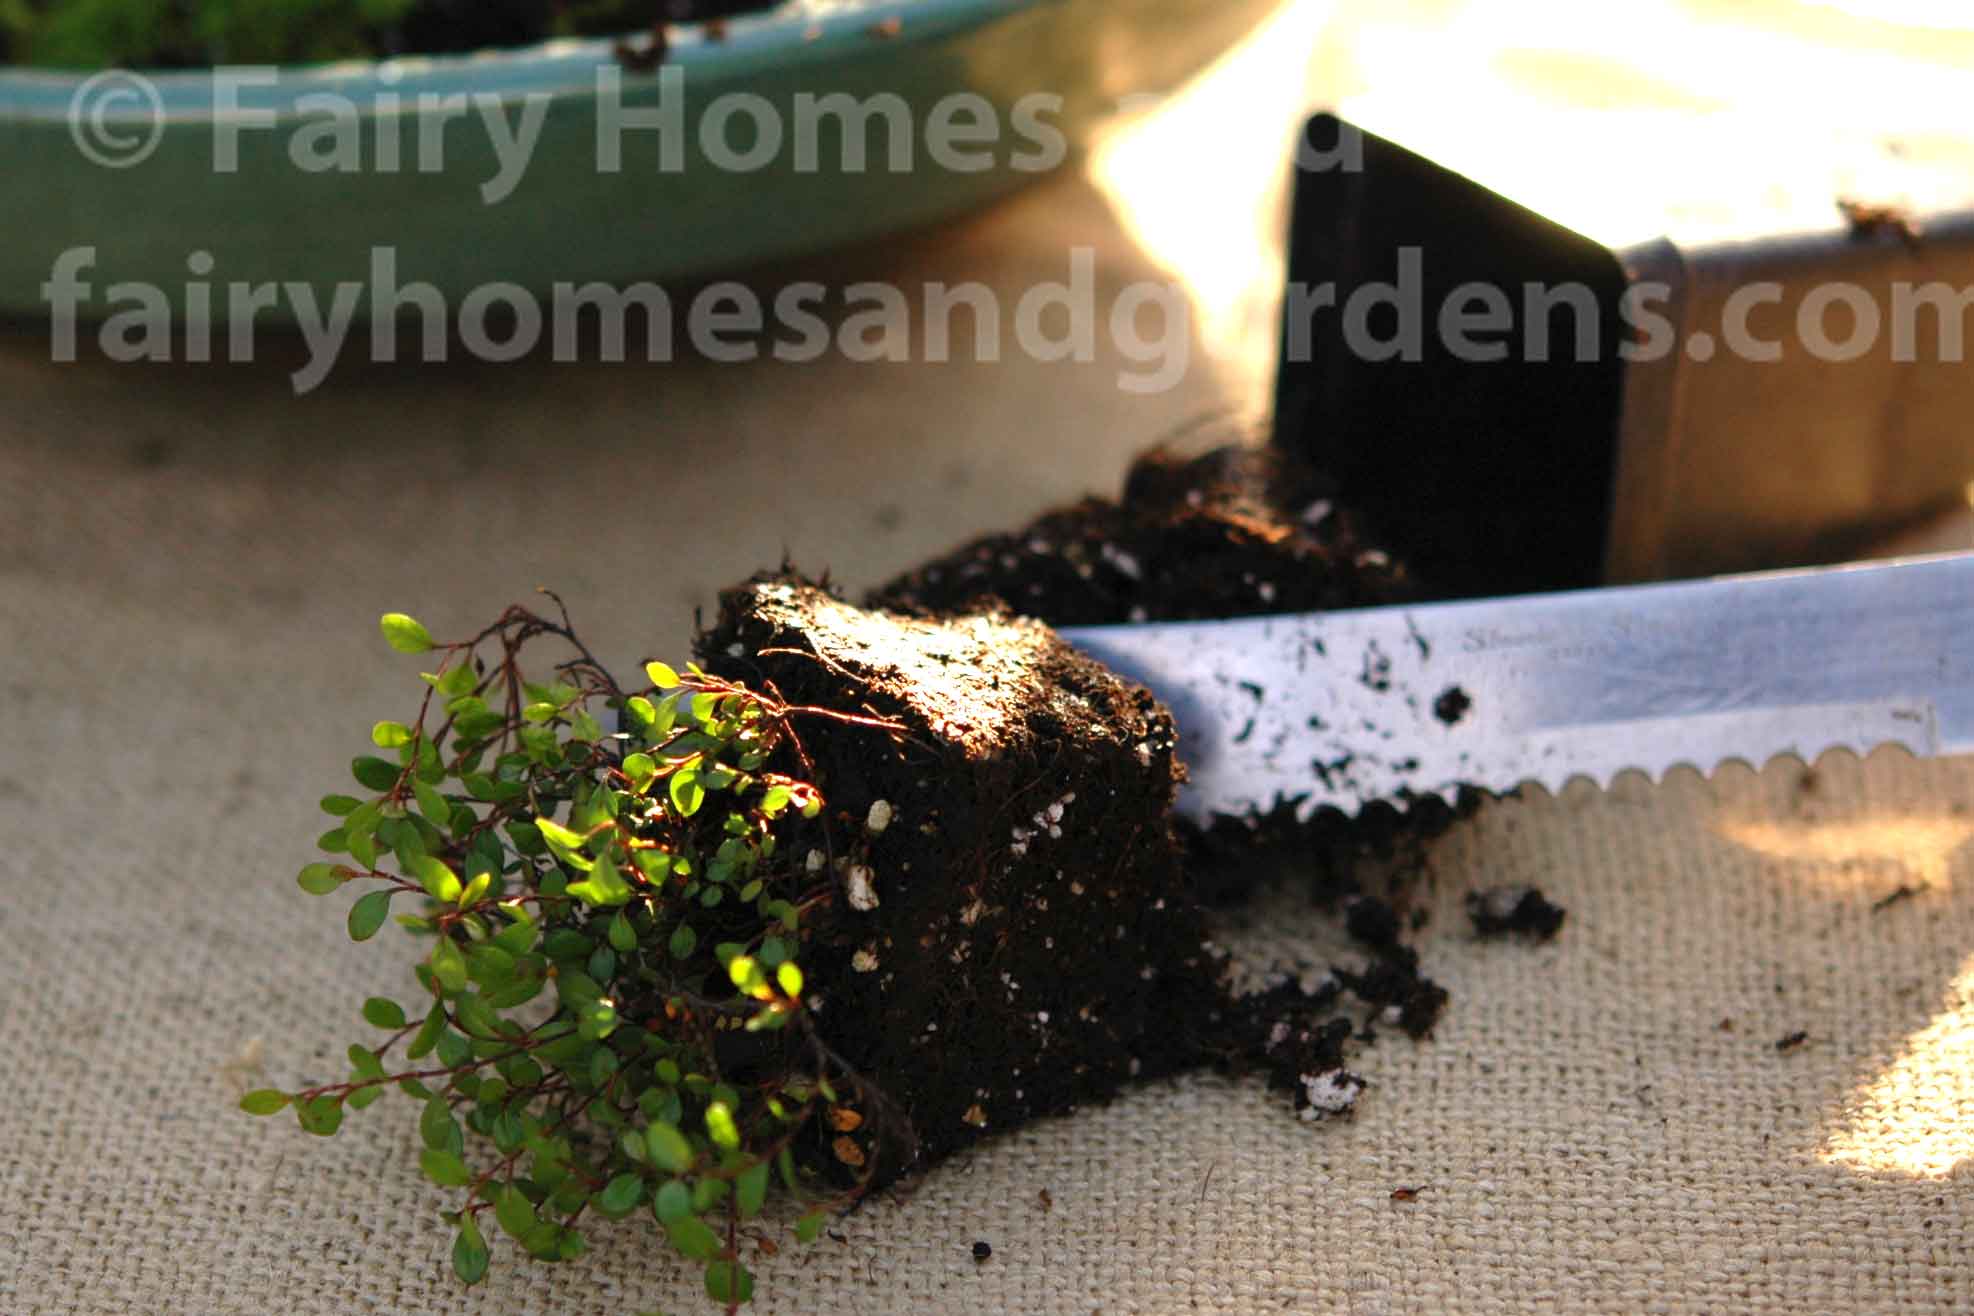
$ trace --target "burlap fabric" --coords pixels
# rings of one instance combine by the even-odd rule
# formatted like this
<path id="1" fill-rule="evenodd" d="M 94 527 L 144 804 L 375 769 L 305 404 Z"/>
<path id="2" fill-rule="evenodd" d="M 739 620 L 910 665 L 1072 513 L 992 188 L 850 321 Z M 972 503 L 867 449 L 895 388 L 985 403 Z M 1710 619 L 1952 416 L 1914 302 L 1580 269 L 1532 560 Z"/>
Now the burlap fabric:
<path id="1" fill-rule="evenodd" d="M 1192 1077 L 1023 1131 L 937 1169 L 907 1202 L 878 1201 L 838 1226 L 842 1238 L 759 1261 L 763 1311 L 1587 1311 L 1940 1312 L 1974 1309 L 1974 965 L 1973 764 L 1889 755 L 1792 763 L 1494 805 L 1439 846 L 1424 954 L 1454 1003 L 1430 1042 L 1387 1036 L 1362 1059 L 1371 1088 L 1354 1123 L 1308 1127 L 1256 1084 Z M 301 895 L 289 880 L 320 824 L 312 800 L 337 785 L 369 722 L 406 701 L 415 666 L 375 640 L 374 613 L 404 605 L 448 634 L 542 579 L 561 580 L 611 656 L 677 649 L 677 619 L 597 568 L 655 543 L 646 522 L 599 514 L 576 537 L 533 531 L 504 553 L 474 518 L 524 509 L 531 436 L 448 465 L 446 443 L 414 444 L 415 461 L 352 440 L 357 460 L 220 434 L 158 466 L 129 456 L 115 399 L 107 413 L 117 436 L 23 437 L 0 458 L 11 507 L 0 592 L 5 742 L 0 788 L 7 1007 L 0 1019 L 0 1310 L 10 1315 L 691 1311 L 705 1301 L 642 1223 L 598 1230 L 590 1257 L 559 1272 L 502 1258 L 485 1288 L 463 1294 L 447 1274 L 440 1194 L 419 1179 L 411 1104 L 380 1102 L 327 1142 L 231 1110 L 245 1088 L 337 1072 L 364 995 L 403 988 L 407 946 L 347 944 L 338 911 Z M 1538 882 L 1571 911 L 1561 938 L 1543 947 L 1475 944 L 1458 907 L 1472 884 Z M 1294 950 L 1321 925 L 1288 901 L 1236 938 L 1256 958 Z M 41 368 L 10 357 L 10 382 L 33 385 Z M 577 477 L 548 491 L 595 504 Z M 1873 913 L 1901 885 L 1925 889 Z"/>
<path id="2" fill-rule="evenodd" d="M 1072 369 L 1033 365 L 601 368 L 544 364 L 414 370 L 345 364 L 317 394 L 294 400 L 278 342 L 250 369 L 51 367 L 34 332 L 0 342 L 0 959 L 0 1316 L 347 1316 L 352 1313 L 620 1314 L 706 1310 L 704 1295 L 642 1220 L 596 1231 L 588 1258 L 557 1270 L 499 1255 L 487 1285 L 464 1293 L 449 1276 L 441 1195 L 417 1174 L 414 1109 L 395 1097 L 357 1115 L 329 1142 L 233 1110 L 242 1090 L 339 1073 L 365 995 L 404 989 L 410 948 L 395 933 L 352 947 L 336 906 L 304 897 L 291 882 L 371 721 L 406 709 L 417 664 L 383 649 L 374 617 L 398 607 L 456 635 L 540 583 L 559 587 L 606 661 L 682 653 L 694 605 L 782 552 L 864 586 L 976 530 L 1017 523 L 1051 501 L 1115 485 L 1127 453 L 1264 380 L 1271 336 L 1265 296 L 1251 308 L 1260 358 L 1198 363 L 1176 391 L 1146 399 L 1117 390 L 1115 358 Z M 1193 1076 L 1022 1131 L 939 1167 L 907 1201 L 874 1201 L 817 1245 L 754 1259 L 763 1312 L 1305 1312 L 1953 1312 L 1974 1306 L 1974 763 L 1889 755 L 1675 776 L 1498 804 L 1438 845 L 1422 952 L 1454 1001 L 1430 1042 L 1386 1036 L 1360 1062 L 1371 1084 L 1354 1122 L 1305 1126 L 1259 1084 Z M 1065 243 L 1096 245 L 1104 288 L 1151 273 L 1093 192 L 1070 182 L 834 277 L 979 278 L 1006 289 L 1061 276 Z M 1541 947 L 1474 943 L 1459 908 L 1469 886 L 1537 882 L 1570 910 L 1561 938 Z M 1253 960 L 1311 952 L 1326 926 L 1286 899 L 1227 934 Z"/>

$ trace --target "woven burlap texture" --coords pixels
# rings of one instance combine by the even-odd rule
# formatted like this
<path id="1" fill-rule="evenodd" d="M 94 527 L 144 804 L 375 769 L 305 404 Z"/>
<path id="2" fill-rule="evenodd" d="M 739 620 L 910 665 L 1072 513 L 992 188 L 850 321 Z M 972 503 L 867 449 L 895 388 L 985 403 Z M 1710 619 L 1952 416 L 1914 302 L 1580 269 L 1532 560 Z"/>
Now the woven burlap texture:
<path id="1" fill-rule="evenodd" d="M 1083 488 L 1107 488 L 1151 428 L 1105 381 L 1074 408 L 1038 379 L 1018 389 L 984 366 L 968 410 L 936 405 L 945 376 L 872 388 L 856 371 L 762 379 L 730 368 L 651 377 L 585 369 L 356 374 L 347 388 L 297 404 L 282 375 L 53 370 L 32 340 L 0 350 L 0 447 L 0 950 L 0 1316 L 344 1316 L 360 1313 L 610 1316 L 709 1309 L 696 1283 L 641 1220 L 595 1231 L 591 1255 L 563 1270 L 498 1257 L 486 1286 L 463 1293 L 449 1275 L 443 1196 L 417 1173 L 415 1108 L 395 1096 L 353 1116 L 332 1141 L 232 1109 L 244 1089 L 340 1075 L 364 996 L 406 992 L 412 946 L 394 930 L 362 947 L 346 941 L 340 900 L 306 898 L 292 881 L 373 720 L 408 713 L 418 662 L 386 651 L 374 618 L 393 607 L 461 636 L 540 582 L 562 589 L 596 652 L 625 671 L 643 654 L 681 658 L 692 607 L 788 545 L 858 585 Z M 1431 1041 L 1387 1035 L 1361 1057 L 1370 1088 L 1353 1123 L 1306 1126 L 1260 1084 L 1193 1076 L 1018 1132 L 937 1168 L 907 1202 L 878 1201 L 836 1226 L 842 1238 L 756 1260 L 762 1312 L 1768 1312 L 1974 1311 L 1974 816 L 1974 762 L 1827 756 L 1812 783 L 1790 762 L 1498 803 L 1438 844 L 1422 953 L 1454 1000 Z M 1474 944 L 1460 907 L 1468 887 L 1535 881 L 1571 911 L 1553 945 Z M 1228 937 L 1254 959 L 1297 952 L 1327 926 L 1288 899 Z M 698 422 L 651 426 L 652 396 L 699 388 Z M 828 405 L 827 441 L 794 442 L 791 415 Z M 585 397 L 581 444 L 563 443 L 546 420 Z"/>
<path id="2" fill-rule="evenodd" d="M 820 1244 L 757 1260 L 762 1312 L 1612 1311 L 1908 1312 L 1973 1310 L 1974 951 L 1974 763 L 1914 761 L 1897 751 L 1797 764 L 1572 789 L 1493 805 L 1437 846 L 1422 954 L 1454 996 L 1443 1025 L 1423 1044 L 1387 1034 L 1361 1060 L 1371 1084 L 1354 1122 L 1307 1126 L 1257 1083 L 1191 1076 L 1019 1132 L 937 1168 L 908 1200 L 873 1202 Z M 404 986 L 406 943 L 347 944 L 339 910 L 301 895 L 289 880 L 319 823 L 311 804 L 409 673 L 369 635 L 312 645 L 221 589 L 166 599 L 108 578 L 85 590 L 55 571 L 9 578 L 0 611 L 13 661 L 0 692 L 10 739 L 0 784 L 8 1002 L 0 1032 L 5 1158 L 0 1174 L 0 1310 L 10 1315 L 682 1312 L 708 1304 L 643 1220 L 597 1230 L 587 1258 L 555 1270 L 500 1256 L 486 1285 L 462 1292 L 448 1274 L 441 1194 L 419 1179 L 414 1107 L 394 1098 L 355 1116 L 328 1142 L 231 1110 L 243 1089 L 337 1072 L 363 996 Z M 1459 910 L 1466 888 L 1500 882 L 1537 882 L 1571 911 L 1554 944 L 1477 944 Z M 1322 925 L 1291 900 L 1229 934 L 1252 958 L 1294 949 Z M 1901 885 L 1922 890 L 1874 912 Z"/>

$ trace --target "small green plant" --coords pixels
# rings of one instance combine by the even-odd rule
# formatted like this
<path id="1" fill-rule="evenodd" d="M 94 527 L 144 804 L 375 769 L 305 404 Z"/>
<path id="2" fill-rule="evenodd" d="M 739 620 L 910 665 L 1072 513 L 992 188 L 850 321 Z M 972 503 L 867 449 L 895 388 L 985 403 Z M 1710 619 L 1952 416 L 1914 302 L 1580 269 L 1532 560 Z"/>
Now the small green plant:
<path id="1" fill-rule="evenodd" d="M 522 0 L 518 3 L 461 5 L 450 0 L 0 0 L 0 61 L 69 68 L 321 61 L 345 58 L 468 49 L 579 34 L 618 34 L 646 28 L 671 12 L 653 0 Z"/>
<path id="2" fill-rule="evenodd" d="M 335 820 L 297 882 L 310 895 L 357 894 L 346 915 L 350 937 L 369 942 L 392 918 L 423 942 L 410 992 L 365 1000 L 360 1014 L 379 1036 L 349 1047 L 350 1073 L 339 1082 L 247 1093 L 240 1106 L 256 1116 L 292 1109 L 305 1131 L 324 1136 L 394 1088 L 419 1103 L 423 1175 L 461 1196 L 444 1218 L 453 1229 L 452 1267 L 470 1285 L 488 1273 L 492 1239 L 503 1233 L 532 1258 L 567 1261 L 585 1251 L 585 1216 L 616 1220 L 646 1211 L 680 1254 L 702 1265 L 706 1293 L 732 1311 L 753 1292 L 741 1249 L 776 1184 L 807 1206 L 794 1231 L 805 1242 L 869 1184 L 871 1161 L 849 1133 L 883 1117 L 882 1098 L 837 1058 L 815 1028 L 801 962 L 816 911 L 831 900 L 828 823 L 817 791 L 802 778 L 797 719 L 846 715 L 790 706 L 702 671 L 648 664 L 649 687 L 625 692 L 581 644 L 557 599 L 558 620 L 515 606 L 470 641 L 437 644 L 414 618 L 389 613 L 380 628 L 394 650 L 439 655 L 414 718 L 374 725 L 375 752 L 352 762 L 358 793 L 325 796 L 320 807 Z M 522 669 L 523 652 L 545 638 L 562 641 L 573 655 L 536 679 Z M 608 732 L 590 705 L 615 711 L 623 730 Z"/>

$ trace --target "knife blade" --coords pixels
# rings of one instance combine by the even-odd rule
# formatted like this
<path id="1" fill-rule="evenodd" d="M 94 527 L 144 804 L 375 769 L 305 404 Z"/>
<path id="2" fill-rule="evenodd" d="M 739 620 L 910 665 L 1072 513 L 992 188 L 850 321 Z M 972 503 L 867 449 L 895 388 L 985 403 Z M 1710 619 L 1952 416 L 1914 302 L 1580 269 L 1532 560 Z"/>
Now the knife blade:
<path id="1" fill-rule="evenodd" d="M 1658 776 L 1681 763 L 1708 773 L 1730 759 L 1760 765 L 1784 753 L 1812 762 L 1826 750 L 1898 744 L 1921 756 L 1974 751 L 1974 554 L 1952 554 L 1857 565 L 1436 604 L 1196 622 L 1152 623 L 1064 629 L 1068 642 L 1149 688 L 1172 708 L 1190 776 L 1178 808 L 1193 817 L 1268 809 L 1281 798 L 1301 796 L 1303 812 L 1330 805 L 1354 814 L 1371 801 L 1435 792 L 1450 799 L 1464 784 L 1501 793 L 1532 781 L 1554 790 L 1581 775 L 1603 787 L 1627 768 Z"/>

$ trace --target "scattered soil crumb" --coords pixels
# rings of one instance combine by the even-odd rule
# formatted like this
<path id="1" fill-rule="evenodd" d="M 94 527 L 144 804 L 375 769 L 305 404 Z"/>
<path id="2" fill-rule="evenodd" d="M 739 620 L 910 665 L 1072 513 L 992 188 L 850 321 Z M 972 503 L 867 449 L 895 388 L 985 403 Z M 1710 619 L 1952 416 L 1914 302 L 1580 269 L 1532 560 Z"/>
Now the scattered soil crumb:
<path id="1" fill-rule="evenodd" d="M 1520 932 L 1538 941 L 1547 941 L 1558 932 L 1566 918 L 1566 910 L 1548 900 L 1538 887 L 1519 885 L 1505 885 L 1468 893 L 1467 910 L 1477 933 L 1484 938 Z"/>
<path id="2" fill-rule="evenodd" d="M 1391 1200 L 1398 1202 L 1408 1202 L 1415 1201 L 1430 1185 L 1422 1185 L 1413 1186 L 1402 1186 L 1392 1189 L 1390 1194 Z"/>
<path id="3" fill-rule="evenodd" d="M 1872 914 L 1879 913 L 1930 889 L 1930 883 L 1923 881 L 1917 884 L 1902 884 L 1894 890 L 1872 904 L 1871 909 Z"/>
<path id="4" fill-rule="evenodd" d="M 1786 1035 L 1777 1040 L 1774 1045 L 1778 1052 L 1787 1053 L 1795 1050 L 1806 1044 L 1809 1039 L 1809 1033 L 1805 1030 L 1797 1030 Z"/>
<path id="5" fill-rule="evenodd" d="M 1458 685 L 1443 690 L 1433 703 L 1433 713 L 1438 720 L 1449 727 L 1458 724 L 1472 708 L 1472 698 Z"/>
<path id="6" fill-rule="evenodd" d="M 659 68 L 668 57 L 670 41 L 668 25 L 662 21 L 653 25 L 641 43 L 628 39 L 616 41 L 612 53 L 622 68 L 631 73 L 648 74 Z"/>
<path id="7" fill-rule="evenodd" d="M 1855 241 L 1865 241 L 1882 236 L 1893 236 L 1910 248 L 1916 249 L 1921 243 L 1922 229 L 1905 207 L 1841 197 L 1834 202 L 1848 226 L 1850 237 Z"/>

